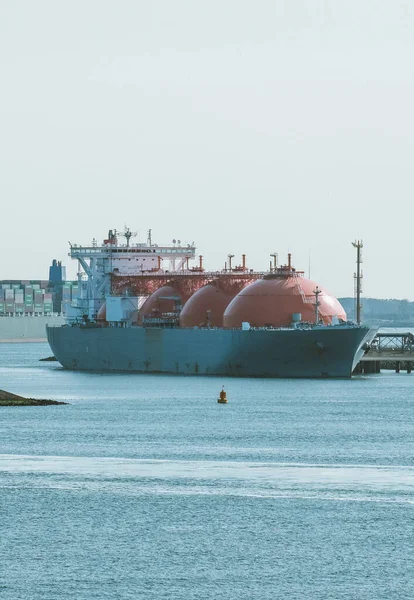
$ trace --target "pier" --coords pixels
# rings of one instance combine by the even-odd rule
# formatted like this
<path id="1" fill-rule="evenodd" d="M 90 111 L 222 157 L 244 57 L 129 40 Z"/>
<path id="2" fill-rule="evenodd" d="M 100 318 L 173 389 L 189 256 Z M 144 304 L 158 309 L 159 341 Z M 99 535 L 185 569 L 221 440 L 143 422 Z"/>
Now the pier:
<path id="1" fill-rule="evenodd" d="M 414 364 L 414 334 L 410 332 L 402 332 L 400 333 L 378 333 L 374 339 L 369 350 L 364 355 L 354 371 L 355 374 L 360 373 L 379 373 L 382 369 L 387 370 L 393 370 L 397 373 L 404 371 L 411 374 Z"/>

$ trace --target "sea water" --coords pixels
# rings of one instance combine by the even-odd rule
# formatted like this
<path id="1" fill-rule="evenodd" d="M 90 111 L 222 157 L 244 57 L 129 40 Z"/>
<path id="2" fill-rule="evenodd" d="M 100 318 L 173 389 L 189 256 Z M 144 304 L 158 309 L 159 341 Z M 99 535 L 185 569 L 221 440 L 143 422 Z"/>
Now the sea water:
<path id="1" fill-rule="evenodd" d="M 414 595 L 414 374 L 386 372 L 345 381 L 238 379 L 128 374 L 95 374 L 65 371 L 56 363 L 38 362 L 51 353 L 46 344 L 0 344 L 0 388 L 25 396 L 70 401 L 70 405 L 0 408 L 0 598 L 6 600 L 191 599 L 412 599 Z M 216 404 L 223 383 L 229 399 L 228 405 Z"/>

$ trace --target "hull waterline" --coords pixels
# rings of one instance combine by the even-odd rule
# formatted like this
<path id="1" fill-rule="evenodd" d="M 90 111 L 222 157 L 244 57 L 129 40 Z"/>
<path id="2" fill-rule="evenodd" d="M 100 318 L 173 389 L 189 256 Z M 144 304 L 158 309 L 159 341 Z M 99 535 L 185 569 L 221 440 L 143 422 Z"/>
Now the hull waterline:
<path id="1" fill-rule="evenodd" d="M 123 327 L 100 327 L 64 326 L 60 327 L 47 327 L 47 335 L 50 346 L 57 360 L 67 369 L 93 371 L 116 371 L 148 373 L 163 373 L 193 375 L 218 375 L 236 377 L 349 378 L 368 344 L 374 337 L 376 331 L 365 327 L 345 326 L 317 327 L 313 329 L 258 329 L 244 330 Z"/>

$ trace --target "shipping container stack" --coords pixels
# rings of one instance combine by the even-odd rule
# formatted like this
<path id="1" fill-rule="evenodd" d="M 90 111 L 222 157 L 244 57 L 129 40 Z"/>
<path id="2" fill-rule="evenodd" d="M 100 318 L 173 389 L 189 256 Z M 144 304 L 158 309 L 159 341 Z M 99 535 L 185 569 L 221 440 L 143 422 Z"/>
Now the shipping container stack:
<path id="1" fill-rule="evenodd" d="M 5 290 L 10 288 L 10 284 L 3 284 L 1 285 L 0 302 L 0 315 L 4 315 L 6 311 L 5 291 Z"/>
<path id="2" fill-rule="evenodd" d="M 66 306 L 70 305 L 73 299 L 77 297 L 78 289 L 78 281 L 66 282 L 66 269 L 60 261 L 53 260 L 53 263 L 49 270 L 49 280 L 0 280 L 0 316 L 15 316 L 50 315 L 54 313 L 64 313 Z"/>
<path id="3" fill-rule="evenodd" d="M 66 312 L 66 307 L 71 304 L 71 284 L 70 282 L 66 282 L 63 286 L 62 291 L 62 305 L 61 312 L 64 313 Z"/>
<path id="4" fill-rule="evenodd" d="M 5 314 L 7 315 L 14 314 L 14 288 L 13 290 L 10 286 L 9 288 L 5 289 Z"/>
<path id="5" fill-rule="evenodd" d="M 15 313 L 21 315 L 24 313 L 24 291 L 23 289 L 19 287 L 20 288 L 14 288 Z"/>
<path id="6" fill-rule="evenodd" d="M 49 314 L 53 313 L 53 304 L 52 293 L 50 292 L 45 292 L 44 297 L 44 312 L 45 314 Z"/>
<path id="7" fill-rule="evenodd" d="M 40 285 L 34 285 L 34 313 L 38 315 L 43 313 L 44 309 L 43 296 L 44 292 L 41 288 L 40 290 Z"/>
<path id="8" fill-rule="evenodd" d="M 25 287 L 24 301 L 25 307 L 25 313 L 29 315 L 33 314 L 33 288 L 31 284 L 26 284 Z"/>
<path id="9" fill-rule="evenodd" d="M 0 315 L 4 315 L 29 316 L 33 314 L 40 315 L 47 313 L 49 314 L 53 312 L 52 298 L 52 294 L 45 291 L 41 283 L 31 282 L 26 281 L 12 284 L 4 283 L 1 284 L 0 293 Z M 45 306 L 45 296 L 47 301 Z"/>
<path id="10" fill-rule="evenodd" d="M 65 307 L 71 304 L 72 300 L 77 296 L 78 285 L 72 285 L 72 282 L 65 282 L 61 289 L 61 296 L 62 300 L 57 311 L 55 309 L 54 294 L 53 290 L 42 286 L 43 282 L 39 283 L 33 282 L 22 282 L 20 287 L 15 284 L 0 283 L 0 316 L 11 315 L 24 316 L 48 314 L 49 315 L 58 312 L 65 312 Z"/>

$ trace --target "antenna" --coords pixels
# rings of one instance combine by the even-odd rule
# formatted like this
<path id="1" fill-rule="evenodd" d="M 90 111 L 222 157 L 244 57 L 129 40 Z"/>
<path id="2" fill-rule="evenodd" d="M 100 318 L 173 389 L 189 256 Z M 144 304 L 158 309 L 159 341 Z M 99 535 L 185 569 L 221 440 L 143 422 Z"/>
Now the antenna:
<path id="1" fill-rule="evenodd" d="M 362 252 L 363 244 L 362 240 L 359 240 L 351 243 L 355 247 L 357 251 L 357 271 L 354 275 L 355 287 L 354 291 L 356 304 L 356 316 L 357 324 L 360 325 L 361 323 L 362 303 L 361 305 L 362 281 L 363 275 L 361 270 L 362 258 Z"/>
<path id="2" fill-rule="evenodd" d="M 128 248 L 129 246 L 130 239 L 132 235 L 132 234 L 129 228 L 126 228 L 125 231 L 124 235 L 126 239 L 126 242 Z"/>
<path id="3" fill-rule="evenodd" d="M 122 233 L 121 235 L 126 238 L 126 244 L 128 248 L 130 243 L 130 238 L 133 237 L 137 236 L 137 232 L 131 232 L 130 228 L 126 226 L 125 227 L 123 235 Z"/>
<path id="4" fill-rule="evenodd" d="M 151 247 L 152 245 L 152 229 L 148 229 L 147 245 Z"/>

